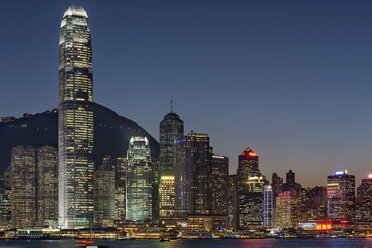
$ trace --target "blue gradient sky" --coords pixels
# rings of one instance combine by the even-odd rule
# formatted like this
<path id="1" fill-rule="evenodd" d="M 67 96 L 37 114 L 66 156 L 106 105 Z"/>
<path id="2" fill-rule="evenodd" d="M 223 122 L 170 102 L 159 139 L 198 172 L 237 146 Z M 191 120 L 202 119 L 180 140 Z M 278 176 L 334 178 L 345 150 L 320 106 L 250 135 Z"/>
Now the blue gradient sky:
<path id="1" fill-rule="evenodd" d="M 6 0 L 1 2 L 0 28 L 2 32 L 0 42 L 0 116 L 20 116 L 25 112 L 40 112 L 57 106 L 57 73 L 59 28 L 62 15 L 70 4 L 81 5 L 87 10 L 92 30 L 94 78 L 94 100 L 110 108 L 119 114 L 132 119 L 149 131 L 154 137 L 159 138 L 158 124 L 169 110 L 169 98 L 173 96 L 176 111 L 185 122 L 185 130 L 208 133 L 215 153 L 230 156 L 230 172 L 236 172 L 238 154 L 249 145 L 260 155 L 260 168 L 269 179 L 274 171 L 283 177 L 286 171 L 293 169 L 299 182 L 306 186 L 325 184 L 327 176 L 339 168 L 345 168 L 357 176 L 358 184 L 372 169 L 372 1 L 316 1 L 231 1 L 205 0 L 165 1 L 141 0 L 121 1 L 30 1 Z"/>

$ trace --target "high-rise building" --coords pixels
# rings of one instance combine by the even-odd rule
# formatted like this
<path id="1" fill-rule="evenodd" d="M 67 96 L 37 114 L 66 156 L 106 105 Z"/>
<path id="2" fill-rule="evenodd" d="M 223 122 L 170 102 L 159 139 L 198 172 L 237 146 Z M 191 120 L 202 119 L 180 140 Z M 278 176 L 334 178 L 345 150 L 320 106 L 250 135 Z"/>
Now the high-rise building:
<path id="1" fill-rule="evenodd" d="M 127 166 L 126 189 L 126 219 L 134 221 L 142 221 L 152 218 L 152 178 L 153 180 L 152 172 L 151 153 L 148 139 L 145 137 L 131 137 L 127 154 Z"/>
<path id="2" fill-rule="evenodd" d="M 301 192 L 302 186 L 298 183 L 295 182 L 295 173 L 291 170 L 290 169 L 288 173 L 286 173 L 286 183 L 283 184 L 283 191 L 287 191 L 296 192 L 298 195 Z"/>
<path id="3" fill-rule="evenodd" d="M 326 187 L 320 186 L 315 186 L 317 187 L 307 189 L 303 189 L 301 209 L 301 222 L 307 223 L 316 222 L 319 220 L 325 220 L 327 217 L 327 191 Z"/>
<path id="4" fill-rule="evenodd" d="M 0 229 L 9 229 L 10 227 L 11 215 L 11 210 L 12 206 L 11 201 L 11 182 L 12 178 L 11 167 L 10 165 L 4 172 L 1 178 L 0 179 L 1 186 L 0 187 Z"/>
<path id="5" fill-rule="evenodd" d="M 173 112 L 173 102 L 171 99 L 171 110 L 164 118 L 160 123 L 160 153 L 159 157 L 160 161 L 160 166 L 159 170 L 160 176 L 169 175 L 173 175 L 174 150 L 174 146 L 175 140 L 179 140 L 184 134 L 184 124 L 177 114 Z"/>
<path id="6" fill-rule="evenodd" d="M 238 228 L 238 203 L 237 182 L 237 175 L 229 175 L 228 178 L 228 225 L 231 230 L 237 230 Z"/>
<path id="7" fill-rule="evenodd" d="M 264 180 L 262 176 L 256 176 L 252 177 L 249 177 L 244 186 L 242 190 L 238 190 L 239 209 L 238 213 L 239 225 L 239 230 L 256 229 L 263 228 L 264 214 Z"/>
<path id="8" fill-rule="evenodd" d="M 17 146 L 11 149 L 11 169 L 12 173 L 11 188 L 11 203 L 12 207 L 11 220 L 11 226 L 14 228 L 27 228 L 36 226 L 37 216 L 37 198 L 36 159 L 36 149 L 32 147 Z"/>
<path id="9" fill-rule="evenodd" d="M 372 174 L 370 174 L 368 179 L 363 179 L 361 184 L 360 185 L 357 190 L 357 195 L 356 214 L 356 220 L 358 224 L 362 224 L 366 226 L 371 226 L 372 224 Z"/>
<path id="10" fill-rule="evenodd" d="M 283 178 L 279 177 L 276 173 L 273 173 L 272 178 L 272 189 L 274 201 L 274 206 L 275 204 L 275 199 L 283 190 Z"/>
<path id="11" fill-rule="evenodd" d="M 94 172 L 94 220 L 95 226 L 100 227 L 112 227 L 116 216 L 115 195 L 116 191 L 115 190 L 115 171 L 111 169 L 112 170 L 108 170 L 103 165 L 99 169 Z"/>
<path id="12" fill-rule="evenodd" d="M 259 163 L 258 165 L 259 158 L 255 152 L 252 149 L 248 148 L 243 151 L 239 157 L 239 161 L 237 173 L 238 179 L 238 222 L 240 230 L 263 228 L 264 206 L 263 202 L 264 194 L 264 179 L 259 169 Z"/>
<path id="13" fill-rule="evenodd" d="M 263 220 L 264 222 L 263 224 L 264 228 L 272 228 L 273 226 L 273 219 L 274 221 L 273 214 L 273 195 L 272 186 L 268 185 L 265 185 L 264 188 L 264 204 L 263 202 L 264 208 L 264 216 Z"/>
<path id="14" fill-rule="evenodd" d="M 203 215 L 210 214 L 210 206 L 209 183 L 210 162 L 212 155 L 212 149 L 209 145 L 209 138 L 207 134 L 191 133 L 180 139 L 175 141 L 174 168 L 175 176 L 175 205 L 176 215 L 181 218 L 190 215 Z"/>
<path id="15" fill-rule="evenodd" d="M 284 192 L 279 194 L 276 199 L 276 209 L 275 214 L 276 212 L 275 223 L 275 227 L 280 229 L 289 228 L 291 227 L 291 193 L 290 191 L 286 191 Z"/>
<path id="16" fill-rule="evenodd" d="M 37 149 L 37 216 L 37 226 L 45 226 L 58 227 L 58 169 L 57 150 L 55 147 L 45 146 Z"/>
<path id="17" fill-rule="evenodd" d="M 127 158 L 117 158 L 116 162 L 115 171 L 115 200 L 116 218 L 115 216 L 116 221 L 119 225 L 123 224 L 126 218 L 126 178 L 127 162 Z"/>
<path id="18" fill-rule="evenodd" d="M 174 206 L 175 194 L 174 183 L 175 177 L 173 176 L 161 176 L 159 186 L 159 217 L 163 220 L 169 219 L 173 217 L 174 217 L 174 210 L 175 204 Z"/>
<path id="19" fill-rule="evenodd" d="M 85 11 L 82 7 L 69 7 L 65 12 L 61 23 L 59 45 L 59 70 L 58 74 L 59 82 L 59 115 L 58 119 L 59 123 L 58 137 L 59 167 L 59 225 L 63 228 L 78 228 L 91 227 L 93 219 L 93 172 L 94 168 L 93 151 L 93 112 L 91 108 L 91 103 L 93 99 L 92 51 L 91 40 L 91 35 L 88 17 Z"/>
<path id="20" fill-rule="evenodd" d="M 229 166 L 228 157 L 215 155 L 212 156 L 210 167 L 209 180 L 209 188 L 211 200 L 211 215 L 228 215 L 228 190 L 227 190 Z"/>
<path id="21" fill-rule="evenodd" d="M 339 170 L 341 171 L 336 171 L 334 175 L 328 176 L 327 185 L 328 211 L 328 216 L 332 223 L 335 228 L 350 228 L 354 221 L 355 201 L 355 178 L 353 175 L 349 175 L 347 170 Z"/>

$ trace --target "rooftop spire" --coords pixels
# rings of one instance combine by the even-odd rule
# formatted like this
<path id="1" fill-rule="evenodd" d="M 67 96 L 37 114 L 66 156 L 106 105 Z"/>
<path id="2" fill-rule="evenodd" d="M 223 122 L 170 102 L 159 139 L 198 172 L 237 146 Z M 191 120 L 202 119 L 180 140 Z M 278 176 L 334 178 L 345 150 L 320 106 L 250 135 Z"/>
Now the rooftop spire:
<path id="1" fill-rule="evenodd" d="M 170 105 L 171 111 L 169 112 L 173 113 L 173 100 L 171 96 Z"/>

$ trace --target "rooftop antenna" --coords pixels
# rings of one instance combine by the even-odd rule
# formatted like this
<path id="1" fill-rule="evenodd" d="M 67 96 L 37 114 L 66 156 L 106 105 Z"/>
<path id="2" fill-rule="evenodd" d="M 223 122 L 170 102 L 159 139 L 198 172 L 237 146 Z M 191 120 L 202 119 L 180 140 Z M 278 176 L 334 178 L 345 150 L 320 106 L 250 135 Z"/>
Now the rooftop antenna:
<path id="1" fill-rule="evenodd" d="M 173 101 L 171 96 L 170 105 L 171 111 L 169 112 L 173 113 Z"/>

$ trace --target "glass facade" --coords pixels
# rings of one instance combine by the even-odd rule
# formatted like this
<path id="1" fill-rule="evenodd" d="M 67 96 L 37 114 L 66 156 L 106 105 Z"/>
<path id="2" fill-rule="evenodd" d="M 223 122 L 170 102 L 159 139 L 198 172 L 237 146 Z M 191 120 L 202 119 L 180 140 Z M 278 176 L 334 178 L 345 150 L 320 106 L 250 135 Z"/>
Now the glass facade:
<path id="1" fill-rule="evenodd" d="M 56 227 L 58 223 L 58 169 L 57 150 L 55 147 L 45 146 L 37 149 L 37 209 L 38 213 L 37 218 L 37 222 L 38 226 L 51 226 Z"/>
<path id="2" fill-rule="evenodd" d="M 172 112 L 168 113 L 160 123 L 160 154 L 159 158 L 160 162 L 160 166 L 159 170 L 160 176 L 164 176 L 174 175 L 173 170 L 173 163 L 174 157 L 173 159 L 174 149 L 174 141 L 179 139 L 183 136 L 184 132 L 184 124 L 177 114 Z"/>
<path id="3" fill-rule="evenodd" d="M 327 185 L 328 211 L 328 216 L 331 221 L 336 228 L 347 228 L 354 222 L 355 201 L 355 177 L 352 175 L 348 175 L 346 171 L 337 171 L 334 175 L 328 176 Z"/>
<path id="4" fill-rule="evenodd" d="M 176 215 L 179 217 L 183 217 L 189 215 L 199 215 L 210 214 L 210 208 L 209 181 L 210 165 L 212 153 L 212 149 L 209 145 L 209 138 L 207 134 L 191 133 L 181 139 L 175 141 L 174 169 L 175 175 L 175 203 Z"/>
<path id="5" fill-rule="evenodd" d="M 152 218 L 152 168 L 150 147 L 147 137 L 132 137 L 130 140 L 127 156 L 127 165 L 126 188 L 126 219 L 134 221 L 142 221 Z"/>
<path id="6" fill-rule="evenodd" d="M 59 70 L 58 74 L 59 80 L 59 131 L 58 135 L 59 153 L 59 225 L 63 228 L 83 228 L 92 226 L 93 216 L 93 172 L 94 168 L 93 155 L 93 114 L 90 103 L 93 99 L 92 52 L 91 41 L 91 36 L 88 18 L 85 10 L 81 7 L 69 7 L 65 13 L 61 23 L 59 49 Z"/>
<path id="7" fill-rule="evenodd" d="M 228 179 L 229 163 L 228 157 L 212 155 L 209 177 L 209 185 L 211 201 L 211 215 L 227 215 L 228 207 L 228 192 L 227 187 Z"/>
<path id="8" fill-rule="evenodd" d="M 11 226 L 14 228 L 27 228 L 36 226 L 37 209 L 36 206 L 37 185 L 36 176 L 36 149 L 32 147 L 17 146 L 11 149 L 11 169 L 12 173 L 11 186 L 11 203 L 12 207 L 11 218 Z"/>
<path id="9" fill-rule="evenodd" d="M 174 176 L 163 176 L 160 178 L 159 189 L 159 215 L 161 219 L 165 219 L 170 218 L 174 216 L 174 203 L 175 197 L 174 180 L 175 180 Z"/>

